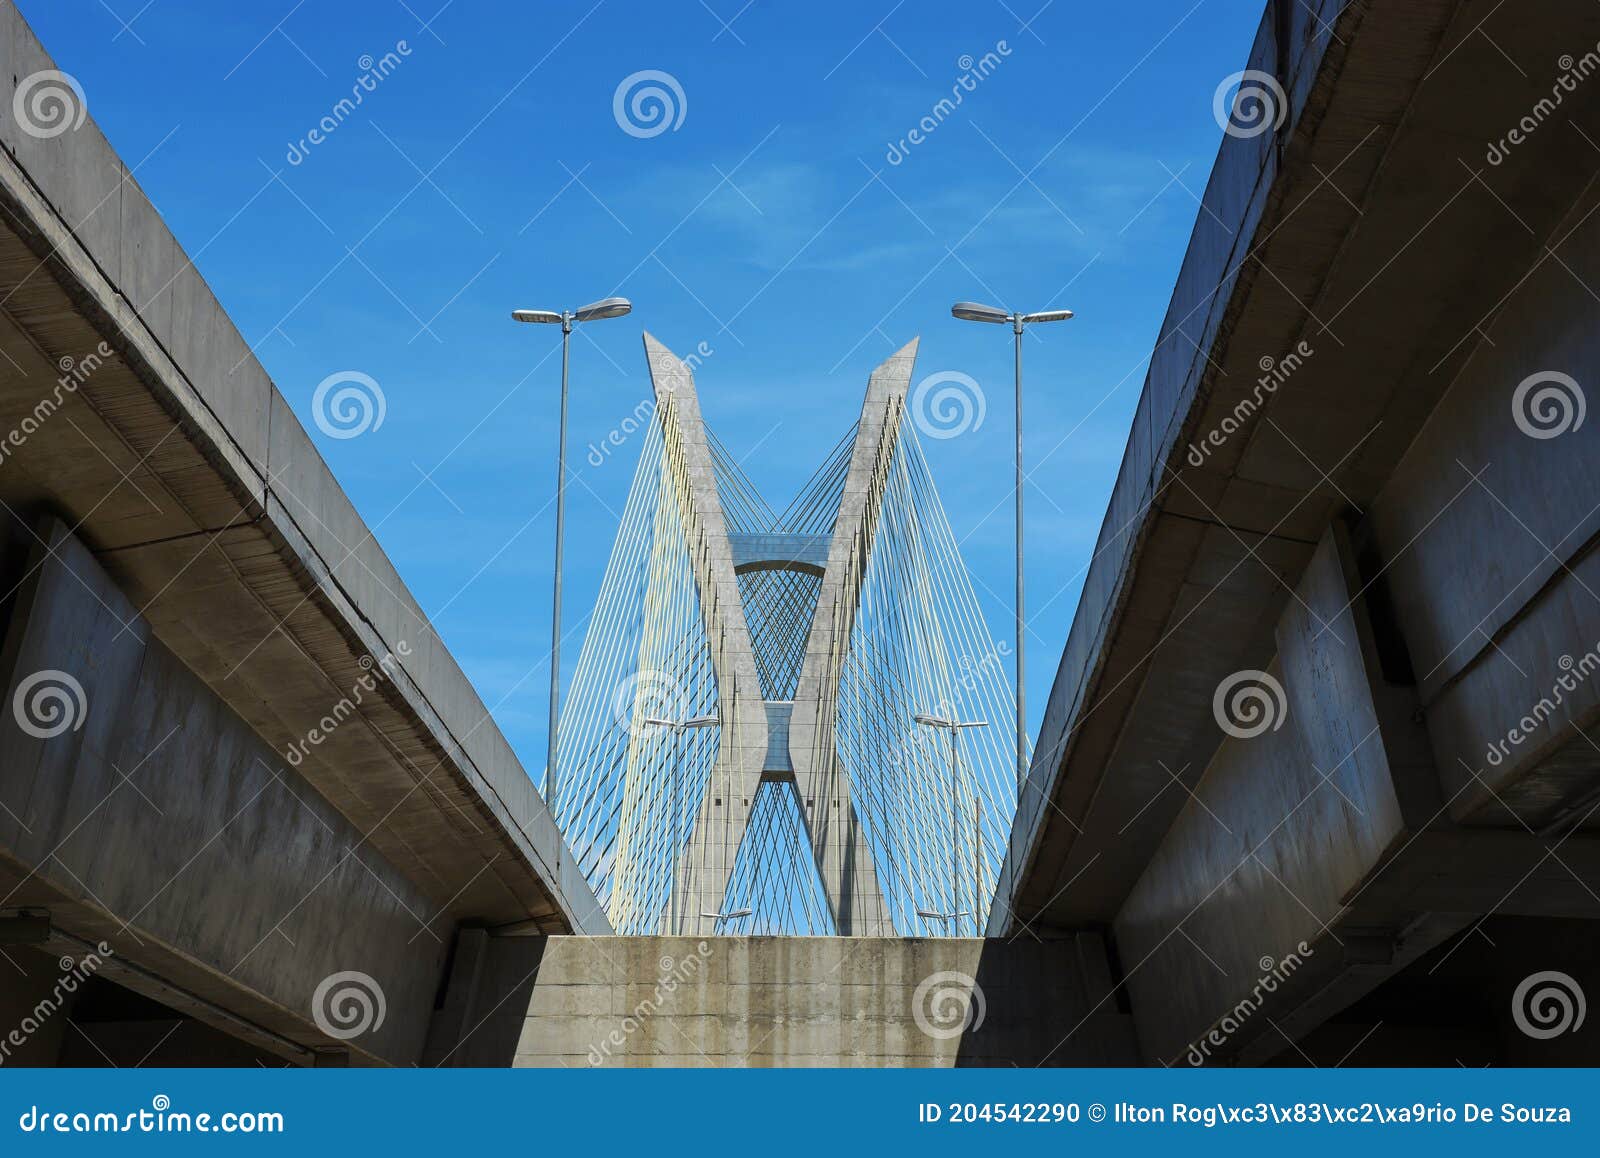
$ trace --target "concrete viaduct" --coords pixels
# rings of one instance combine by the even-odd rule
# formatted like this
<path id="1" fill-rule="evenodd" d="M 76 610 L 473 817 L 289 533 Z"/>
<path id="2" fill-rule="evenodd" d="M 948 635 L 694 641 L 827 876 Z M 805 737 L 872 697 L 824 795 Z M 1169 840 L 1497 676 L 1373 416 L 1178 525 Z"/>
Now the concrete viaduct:
<path id="1" fill-rule="evenodd" d="M 1551 969 L 1596 989 L 1600 846 L 1593 814 L 1600 785 L 1600 427 L 1583 413 L 1600 377 L 1600 85 L 1600 13 L 1582 5 L 1505 6 L 1479 0 L 1347 3 L 1272 3 L 1246 64 L 1281 88 L 1283 101 L 1223 141 L 1164 323 L 1037 743 L 992 936 L 1099 932 L 1146 1062 L 1204 1061 L 1554 1063 L 1600 1057 L 1590 1029 L 1541 1040 L 1518 1030 L 1512 1002 L 1521 980 Z"/>
<path id="2" fill-rule="evenodd" d="M 64 958 L 96 957 L 97 977 L 5 1060 L 96 1064 L 174 1043 L 173 1061 L 399 1064 L 1560 1064 L 1599 1057 L 1593 1025 L 1531 1035 L 1514 1002 L 1524 982 L 1552 971 L 1600 993 L 1600 594 L 1600 423 L 1582 419 L 1600 370 L 1600 8 L 1468 0 L 1273 0 L 1243 65 L 1268 102 L 1263 122 L 1231 122 L 1204 193 L 1050 698 L 986 939 L 614 937 L 504 738 L 223 311 L 94 124 L 46 141 L 0 124 L 0 429 L 29 432 L 0 461 L 5 536 L 0 561 L 0 945 L 18 966 L 0 987 L 0 1021 L 15 1023 L 49 996 Z M 348 971 L 380 981 L 387 1015 L 355 1038 L 332 1033 L 313 1008 L 319 986 Z M 0 8 L 0 104 L 51 61 L 10 6 Z M 66 674 L 67 729 L 12 709 L 43 689 L 40 673 Z"/>

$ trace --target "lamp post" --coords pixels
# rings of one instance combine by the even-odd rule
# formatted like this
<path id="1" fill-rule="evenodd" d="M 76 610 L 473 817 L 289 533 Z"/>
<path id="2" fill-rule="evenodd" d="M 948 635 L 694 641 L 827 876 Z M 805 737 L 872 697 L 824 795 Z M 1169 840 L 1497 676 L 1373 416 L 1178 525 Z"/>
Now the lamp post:
<path id="1" fill-rule="evenodd" d="M 915 913 L 921 918 L 946 922 L 957 921 L 961 918 L 970 915 L 964 910 L 952 912 L 944 912 L 918 908 Z"/>
<path id="2" fill-rule="evenodd" d="M 1014 900 L 1016 871 L 1015 843 L 1024 787 L 1028 772 L 1025 679 L 1026 675 L 1025 652 L 1024 545 L 1023 515 L 1024 505 L 1022 355 L 1022 335 L 1026 325 L 1071 319 L 1074 311 L 1066 309 L 1048 310 L 1029 313 L 1011 312 L 974 302 L 957 302 L 952 307 L 952 314 L 956 319 L 997 324 L 1011 324 L 1014 335 L 1015 452 L 1015 617 L 1016 665 L 1016 759 L 1017 801 L 1012 826 L 1012 891 Z"/>
<path id="3" fill-rule="evenodd" d="M 957 775 L 957 733 L 964 729 L 989 726 L 985 720 L 962 721 L 926 713 L 916 713 L 913 718 L 916 723 L 935 728 L 945 729 L 949 732 L 951 814 L 952 824 L 952 911 L 948 913 L 929 912 L 918 909 L 918 915 L 953 922 L 953 931 L 959 934 L 959 918 L 969 914 L 961 910 L 959 840 L 961 824 L 958 800 Z M 972 915 L 976 926 L 981 903 L 975 882 Z"/>
<path id="4" fill-rule="evenodd" d="M 711 934 L 716 935 L 721 922 L 741 919 L 752 915 L 752 908 L 744 907 L 732 911 L 722 912 L 702 911 L 700 915 L 702 919 L 712 920 Z"/>
<path id="5" fill-rule="evenodd" d="M 681 790 L 681 753 L 677 740 L 685 730 L 720 726 L 720 718 L 714 714 L 678 720 L 647 716 L 642 722 L 648 726 L 671 728 L 674 740 L 672 782 L 672 872 L 669 892 L 670 900 L 670 919 L 669 928 L 672 935 L 682 935 L 678 907 L 678 865 L 681 843 L 680 821 L 682 809 Z"/>
<path id="6" fill-rule="evenodd" d="M 613 297 L 591 303 L 574 311 L 559 311 L 520 309 L 512 311 L 513 320 L 522 323 L 559 324 L 562 330 L 562 363 L 559 417 L 558 469 L 552 623 L 549 722 L 545 792 L 548 798 L 556 783 L 557 734 L 559 701 L 559 661 L 560 657 L 566 439 L 567 425 L 569 349 L 573 322 L 587 322 L 623 316 L 630 312 L 631 304 L 626 298 Z"/>

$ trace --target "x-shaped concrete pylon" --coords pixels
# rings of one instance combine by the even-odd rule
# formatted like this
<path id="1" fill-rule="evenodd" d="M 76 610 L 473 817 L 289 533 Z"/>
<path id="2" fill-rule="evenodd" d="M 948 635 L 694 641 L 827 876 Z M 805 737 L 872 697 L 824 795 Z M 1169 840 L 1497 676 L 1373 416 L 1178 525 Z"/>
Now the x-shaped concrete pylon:
<path id="1" fill-rule="evenodd" d="M 840 680 L 881 509 L 884 484 L 899 434 L 918 341 L 909 342 L 871 374 L 847 469 L 840 506 L 820 572 L 820 588 L 793 701 L 764 700 L 736 574 L 748 567 L 791 568 L 819 573 L 812 551 L 736 552 L 727 530 L 691 368 L 647 332 L 644 339 L 654 393 L 668 453 L 679 458 L 686 481 L 678 496 L 718 688 L 721 740 L 693 829 L 678 866 L 683 909 L 681 933 L 695 935 L 718 933 L 737 856 L 760 784 L 793 785 L 823 889 L 840 935 L 881 936 L 895 933 L 852 796 L 850 776 L 835 743 Z"/>

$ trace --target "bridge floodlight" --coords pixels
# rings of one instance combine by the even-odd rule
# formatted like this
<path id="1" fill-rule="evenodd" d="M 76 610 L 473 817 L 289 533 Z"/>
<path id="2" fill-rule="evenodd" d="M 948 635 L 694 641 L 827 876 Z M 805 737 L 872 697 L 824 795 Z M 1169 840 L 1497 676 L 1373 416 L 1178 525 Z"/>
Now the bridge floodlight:
<path id="1" fill-rule="evenodd" d="M 563 320 L 563 315 L 556 311 L 527 309 L 518 309 L 513 311 L 512 316 L 515 321 L 527 323 L 560 324 Z"/>
<path id="2" fill-rule="evenodd" d="M 1024 325 L 1029 324 L 1068 320 L 1075 316 L 1071 309 L 1058 309 L 1034 312 L 1022 315 L 1021 320 Z"/>
<path id="3" fill-rule="evenodd" d="M 721 724 L 720 717 L 715 715 L 705 715 L 682 720 L 676 720 L 658 717 L 647 717 L 641 722 L 647 725 L 680 729 L 696 729 L 717 726 Z"/>
<path id="4" fill-rule="evenodd" d="M 669 929 L 674 936 L 682 933 L 679 915 L 677 858 L 681 839 L 679 824 L 681 814 L 680 771 L 682 759 L 675 754 L 672 769 L 673 864 L 669 890 Z M 680 720 L 652 716 L 642 719 L 645 725 L 670 729 L 674 740 L 686 730 L 721 726 L 720 716 L 715 715 L 705 715 Z"/>
<path id="5" fill-rule="evenodd" d="M 958 797 L 958 770 L 957 735 L 962 729 L 988 727 L 986 720 L 961 721 L 927 713 L 916 713 L 913 717 L 914 721 L 923 725 L 947 730 L 950 738 L 949 761 L 951 818 L 952 896 L 959 902 L 961 890 L 961 874 L 959 865 L 960 825 Z M 959 911 L 947 914 L 918 910 L 918 916 L 955 922 L 962 916 L 973 915 L 982 902 L 977 895 L 980 885 L 975 871 L 973 886 L 975 912 Z M 959 931 L 958 925 L 951 925 L 952 929 Z"/>
<path id="6" fill-rule="evenodd" d="M 930 726 L 952 729 L 959 729 L 979 727 L 988 727 L 988 721 L 984 720 L 958 721 L 924 713 L 917 713 L 913 718 L 915 722 Z"/>
<path id="7" fill-rule="evenodd" d="M 573 317 L 580 322 L 585 322 L 619 317 L 628 314 L 631 310 L 631 301 L 622 297 L 611 297 L 584 306 L 575 311 Z"/>
<path id="8" fill-rule="evenodd" d="M 731 920 L 750 916 L 753 911 L 749 908 L 742 908 L 729 912 L 722 913 L 702 911 L 701 918 L 716 920 Z"/>
<path id="9" fill-rule="evenodd" d="M 1012 320 L 1011 315 L 999 308 L 972 302 L 957 302 L 952 307 L 952 315 L 958 319 L 996 324 L 1002 324 Z"/>

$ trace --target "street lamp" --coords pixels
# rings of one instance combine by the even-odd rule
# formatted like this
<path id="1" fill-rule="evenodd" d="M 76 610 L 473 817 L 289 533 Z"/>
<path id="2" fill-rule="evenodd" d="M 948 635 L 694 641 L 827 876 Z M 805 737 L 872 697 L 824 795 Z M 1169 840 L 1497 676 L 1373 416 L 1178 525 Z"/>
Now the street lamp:
<path id="1" fill-rule="evenodd" d="M 670 928 L 672 935 L 682 935 L 678 911 L 678 863 L 681 853 L 680 821 L 682 809 L 680 782 L 682 761 L 677 739 L 686 730 L 720 726 L 720 716 L 705 715 L 681 720 L 675 720 L 658 717 L 647 717 L 642 721 L 645 725 L 672 729 L 674 741 L 672 757 L 672 873 L 669 891 L 670 903 Z"/>
<path id="2" fill-rule="evenodd" d="M 946 922 L 955 921 L 970 914 L 963 910 L 949 913 L 918 908 L 915 913 L 921 918 Z"/>
<path id="3" fill-rule="evenodd" d="M 559 699 L 559 659 L 560 655 L 566 437 L 567 420 L 569 349 L 572 324 L 623 316 L 632 309 L 627 298 L 613 297 L 600 300 L 573 311 L 557 311 L 525 309 L 513 310 L 512 317 L 517 323 L 558 324 L 562 327 L 562 364 L 559 421 L 558 468 L 552 625 L 549 721 L 546 788 L 547 797 L 556 783 L 557 734 Z"/>
<path id="4" fill-rule="evenodd" d="M 715 933 L 717 922 L 738 919 L 750 916 L 753 911 L 749 908 L 742 908 L 729 912 L 718 912 L 702 911 L 701 918 L 713 920 L 713 933 Z"/>
<path id="5" fill-rule="evenodd" d="M 962 729 L 988 727 L 988 722 L 984 720 L 961 721 L 927 713 L 916 713 L 913 718 L 915 722 L 925 726 L 948 730 L 950 742 L 950 786 L 952 825 L 952 913 L 925 912 L 919 909 L 918 915 L 957 923 L 960 917 L 968 915 L 966 911 L 960 910 L 960 884 L 959 849 L 960 821 L 957 782 L 957 735 Z M 977 897 L 978 885 L 974 881 L 974 908 L 971 913 L 977 925 L 977 912 L 981 905 L 981 898 Z M 959 934 L 959 924 L 955 923 L 951 926 L 955 933 Z"/>
<path id="6" fill-rule="evenodd" d="M 1025 679 L 1025 636 L 1023 494 L 1024 481 L 1023 457 L 1022 335 L 1025 325 L 1072 319 L 1073 311 L 1066 309 L 1047 310 L 1030 313 L 1008 312 L 999 308 L 971 302 L 957 302 L 952 307 L 952 314 L 956 319 L 997 324 L 1011 323 L 1014 335 L 1015 446 L 1015 577 L 1016 697 L 1016 757 L 1017 801 L 1012 826 L 1013 877 L 1016 872 L 1015 840 L 1024 787 L 1028 772 Z"/>

